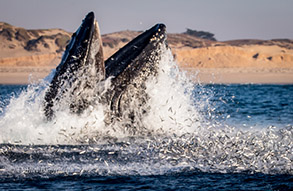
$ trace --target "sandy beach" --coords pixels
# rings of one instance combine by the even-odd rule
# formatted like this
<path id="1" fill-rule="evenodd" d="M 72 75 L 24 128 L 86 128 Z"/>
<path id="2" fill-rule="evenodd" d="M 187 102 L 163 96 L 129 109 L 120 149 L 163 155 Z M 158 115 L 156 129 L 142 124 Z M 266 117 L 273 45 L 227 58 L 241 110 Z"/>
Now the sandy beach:
<path id="1" fill-rule="evenodd" d="M 266 70 L 257 70 L 239 69 L 241 68 L 233 69 L 214 68 L 204 69 L 189 68 L 185 68 L 181 71 L 186 73 L 188 77 L 196 83 L 200 83 L 207 84 L 205 83 L 222 84 L 245 84 L 249 83 L 254 84 L 293 84 L 293 69 L 284 71 L 276 69 Z M 0 84 L 21 84 L 38 83 L 38 81 L 46 77 L 50 72 L 52 68 L 30 68 L 14 69 L 0 68 Z"/>
<path id="2" fill-rule="evenodd" d="M 0 84 L 23 84 L 38 83 L 38 81 L 44 78 L 50 73 L 51 69 L 51 68 L 6 68 L 1 67 L 0 70 Z"/>
<path id="3" fill-rule="evenodd" d="M 278 70 L 271 70 L 267 71 L 265 70 L 261 71 L 253 70 L 247 70 L 239 68 L 235 69 L 219 69 L 215 68 L 211 69 L 195 69 L 191 68 L 185 70 L 188 76 L 195 82 L 206 84 L 206 83 L 217 84 L 293 84 L 293 70 L 280 71 Z"/>

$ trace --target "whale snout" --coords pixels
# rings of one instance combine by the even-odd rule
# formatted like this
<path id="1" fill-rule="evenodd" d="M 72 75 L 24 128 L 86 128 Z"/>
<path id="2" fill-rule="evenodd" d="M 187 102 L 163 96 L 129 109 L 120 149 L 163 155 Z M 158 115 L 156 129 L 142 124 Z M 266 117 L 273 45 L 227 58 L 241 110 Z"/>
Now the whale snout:
<path id="1" fill-rule="evenodd" d="M 165 32 L 166 28 L 165 24 L 160 23 L 156 25 L 157 27 L 157 31 L 161 32 L 160 31 L 160 30 L 164 30 Z"/>

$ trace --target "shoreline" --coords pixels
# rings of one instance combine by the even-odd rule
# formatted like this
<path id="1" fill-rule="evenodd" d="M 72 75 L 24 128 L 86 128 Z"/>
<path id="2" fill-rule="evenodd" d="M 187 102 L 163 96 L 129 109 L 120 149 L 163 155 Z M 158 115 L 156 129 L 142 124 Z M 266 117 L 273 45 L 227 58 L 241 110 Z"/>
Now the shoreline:
<path id="1" fill-rule="evenodd" d="M 7 85 L 14 85 L 12 84 L 19 85 L 23 85 L 35 83 L 49 75 L 49 74 L 53 68 L 49 67 L 0 67 L 0 84 Z"/>
<path id="2" fill-rule="evenodd" d="M 189 68 L 179 67 L 181 71 L 186 73 L 186 74 L 193 82 L 203 84 L 293 84 L 293 69 L 264 68 L 200 68 Z M 42 79 L 49 75 L 51 68 L 45 68 L 42 69 L 38 68 L 31 68 L 28 70 L 19 70 L 17 67 L 12 70 L 8 70 L 8 72 L 0 71 L 0 84 L 5 85 L 24 85 L 34 83 L 38 83 Z"/>
<path id="3" fill-rule="evenodd" d="M 293 84 L 293 69 L 283 71 L 280 69 L 262 69 L 256 70 L 258 69 L 236 68 L 203 68 L 199 69 L 191 68 L 182 69 L 192 81 L 204 84 Z"/>

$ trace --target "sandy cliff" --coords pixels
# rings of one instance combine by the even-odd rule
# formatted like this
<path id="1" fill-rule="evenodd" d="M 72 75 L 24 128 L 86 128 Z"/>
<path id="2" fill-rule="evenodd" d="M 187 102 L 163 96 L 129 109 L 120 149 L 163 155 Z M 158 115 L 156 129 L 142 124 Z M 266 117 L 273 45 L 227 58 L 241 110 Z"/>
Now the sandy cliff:
<path id="1" fill-rule="evenodd" d="M 222 42 L 200 38 L 186 34 L 168 34 L 168 42 L 180 68 L 188 72 L 191 77 L 202 82 L 231 83 L 293 83 L 293 41 L 287 39 L 271 40 L 267 41 L 261 40 L 238 40 Z M 51 69 L 56 67 L 59 63 L 63 52 L 70 39 L 71 34 L 60 29 L 40 30 L 28 30 L 10 25 L 6 23 L 0 23 L 0 83 L 28 83 L 29 75 L 33 75 L 33 79 L 37 79 L 45 77 L 49 73 Z M 108 34 L 102 36 L 105 58 L 107 58 L 124 45 L 135 37 L 141 32 L 129 31 L 119 32 Z"/>
<path id="2" fill-rule="evenodd" d="M 197 77 L 203 82 L 230 83 L 293 83 L 293 50 L 284 48 L 274 45 L 270 46 L 260 45 L 256 45 L 234 46 L 229 45 L 225 46 L 221 46 L 194 49 L 190 48 L 174 49 L 179 66 L 190 74 L 198 73 Z"/>

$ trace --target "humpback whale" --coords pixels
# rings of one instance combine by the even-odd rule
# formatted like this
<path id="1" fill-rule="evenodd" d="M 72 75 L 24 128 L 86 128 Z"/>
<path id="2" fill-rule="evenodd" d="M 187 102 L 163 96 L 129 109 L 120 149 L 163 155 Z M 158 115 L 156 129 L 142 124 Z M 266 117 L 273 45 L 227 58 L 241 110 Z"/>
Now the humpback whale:
<path id="1" fill-rule="evenodd" d="M 146 89 L 146 81 L 150 78 L 156 77 L 161 54 L 163 48 L 167 47 L 165 40 L 166 40 L 166 28 L 164 24 L 156 24 L 155 26 L 138 36 L 123 47 L 108 59 L 105 62 L 106 78 L 113 76 L 112 77 L 112 88 L 109 89 L 105 97 L 112 117 L 130 117 L 133 121 L 135 115 L 137 120 L 141 114 L 146 113 L 147 108 L 146 103 L 148 99 L 148 96 L 145 91 Z M 138 113 L 134 113 L 134 111 L 139 111 Z"/>
<path id="2" fill-rule="evenodd" d="M 72 38 L 66 49 L 61 62 L 57 68 L 54 76 L 45 95 L 44 107 L 46 119 L 52 119 L 55 110 L 58 110 L 58 106 L 64 97 L 69 96 L 70 103 L 68 104 L 72 113 L 80 113 L 95 101 L 99 92 L 94 88 L 98 83 L 104 80 L 111 79 L 111 87 L 107 89 L 103 95 L 98 95 L 100 98 L 99 102 L 105 105 L 106 111 L 105 124 L 110 123 L 123 117 L 131 119 L 132 123 L 141 119 L 142 115 L 147 112 L 148 108 L 147 104 L 148 96 L 146 92 L 146 81 L 157 76 L 158 67 L 162 49 L 167 48 L 166 37 L 166 28 L 164 24 L 157 24 L 144 32 L 131 41 L 115 53 L 104 62 L 103 57 L 102 42 L 99 30 L 98 24 L 95 20 L 94 15 L 92 12 L 86 16 L 78 30 L 72 36 Z"/>
<path id="3" fill-rule="evenodd" d="M 93 87 L 95 86 L 98 81 L 104 79 L 105 73 L 102 43 L 98 24 L 94 17 L 94 13 L 90 12 L 86 16 L 81 25 L 72 36 L 70 41 L 66 48 L 60 63 L 57 67 L 48 89 L 45 94 L 44 103 L 45 118 L 50 119 L 54 116 L 54 110 L 58 110 L 58 105 L 67 98 L 71 102 L 69 103 L 71 111 L 78 113 L 82 112 L 93 101 L 95 92 Z"/>

